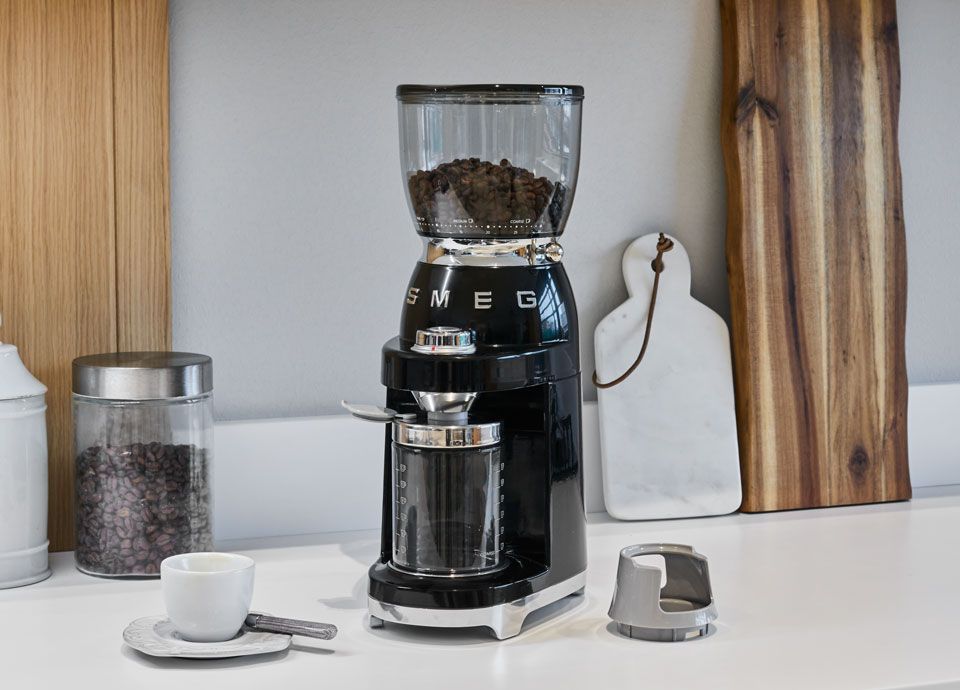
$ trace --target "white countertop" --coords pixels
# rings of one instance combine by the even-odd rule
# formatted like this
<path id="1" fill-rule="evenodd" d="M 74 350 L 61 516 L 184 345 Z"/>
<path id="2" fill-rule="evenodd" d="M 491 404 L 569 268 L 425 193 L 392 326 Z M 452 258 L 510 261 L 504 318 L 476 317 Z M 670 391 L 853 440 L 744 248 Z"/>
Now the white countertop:
<path id="1" fill-rule="evenodd" d="M 254 609 L 335 623 L 341 632 L 331 643 L 297 638 L 287 654 L 229 660 L 199 661 L 152 659 L 125 647 L 120 634 L 130 619 L 163 612 L 159 581 L 114 581 L 85 576 L 73 569 L 72 554 L 53 555 L 54 576 L 41 584 L 0 592 L 0 688 L 58 687 L 145 688 L 442 688 L 446 690 L 545 688 L 885 688 L 920 686 L 960 687 L 960 652 L 955 633 L 960 615 L 960 486 L 920 491 L 910 503 L 662 522 L 618 523 L 602 515 L 590 516 L 587 596 L 569 599 L 519 636 L 499 643 L 483 631 L 440 631 L 394 627 L 371 631 L 365 624 L 366 570 L 378 551 L 378 534 L 365 532 L 221 545 L 253 555 L 257 562 Z M 673 644 L 624 639 L 611 632 L 607 615 L 620 547 L 654 541 L 688 543 L 708 557 L 719 616 L 715 631 L 705 638 Z"/>

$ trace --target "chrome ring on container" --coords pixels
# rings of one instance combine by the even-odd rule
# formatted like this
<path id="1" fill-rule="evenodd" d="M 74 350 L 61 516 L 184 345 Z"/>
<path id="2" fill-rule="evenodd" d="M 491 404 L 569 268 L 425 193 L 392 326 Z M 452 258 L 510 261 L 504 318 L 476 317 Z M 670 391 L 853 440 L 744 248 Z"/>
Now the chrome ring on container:
<path id="1" fill-rule="evenodd" d="M 393 441 L 400 445 L 419 448 L 479 448 L 498 444 L 501 439 L 501 422 L 441 425 L 413 423 L 395 420 L 393 424 L 392 433 Z"/>
<path id="2" fill-rule="evenodd" d="M 562 261 L 563 249 L 555 237 L 529 237 L 513 239 L 478 239 L 424 238 L 424 249 L 420 259 L 422 263 L 454 266 L 458 265 L 486 267 L 548 265 Z"/>

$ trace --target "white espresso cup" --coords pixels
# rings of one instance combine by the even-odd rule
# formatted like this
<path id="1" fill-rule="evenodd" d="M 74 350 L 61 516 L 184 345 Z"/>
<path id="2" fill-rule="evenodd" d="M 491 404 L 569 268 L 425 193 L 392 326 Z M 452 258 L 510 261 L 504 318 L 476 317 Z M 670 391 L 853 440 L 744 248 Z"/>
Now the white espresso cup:
<path id="1" fill-rule="evenodd" d="M 230 639 L 240 630 L 249 611 L 253 591 L 255 563 L 251 558 L 239 554 L 206 552 L 175 555 L 164 559 L 160 566 L 161 584 L 168 616 L 179 635 L 186 640 L 198 642 L 215 642 Z"/>

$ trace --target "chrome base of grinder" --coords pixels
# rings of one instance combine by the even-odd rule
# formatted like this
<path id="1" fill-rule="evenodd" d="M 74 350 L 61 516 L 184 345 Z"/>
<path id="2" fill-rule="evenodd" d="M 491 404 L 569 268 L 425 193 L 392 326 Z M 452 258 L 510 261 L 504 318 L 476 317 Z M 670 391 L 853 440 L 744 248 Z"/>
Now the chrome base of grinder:
<path id="1" fill-rule="evenodd" d="M 488 627 L 500 641 L 519 635 L 527 615 L 571 595 L 582 593 L 586 580 L 586 573 L 582 572 L 575 576 L 539 591 L 514 601 L 487 607 L 466 609 L 432 609 L 407 607 L 385 604 L 368 596 L 369 624 L 371 628 L 381 628 L 385 622 L 427 627 L 452 628 Z"/>

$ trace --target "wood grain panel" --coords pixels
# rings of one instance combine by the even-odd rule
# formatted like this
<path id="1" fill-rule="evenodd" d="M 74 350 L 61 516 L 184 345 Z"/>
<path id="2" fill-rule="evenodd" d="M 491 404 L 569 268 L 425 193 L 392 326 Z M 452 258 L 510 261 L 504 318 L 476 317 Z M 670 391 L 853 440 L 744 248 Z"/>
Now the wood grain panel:
<path id="1" fill-rule="evenodd" d="M 722 0 L 723 66 L 722 138 L 729 194 L 727 252 L 731 294 L 737 407 L 746 512 L 906 499 L 910 496 L 906 443 L 907 388 L 904 347 L 906 284 L 905 246 L 897 146 L 899 74 L 894 0 Z"/>
<path id="2" fill-rule="evenodd" d="M 166 95 L 166 23 L 158 18 L 166 3 L 126 3 L 115 12 L 112 0 L 0 0 L 0 312 L 3 318 L 0 339 L 16 344 L 29 369 L 48 386 L 50 537 L 53 551 L 73 547 L 73 462 L 70 399 L 72 359 L 79 355 L 117 350 L 118 345 L 157 349 L 169 345 L 169 280 L 166 147 Z M 115 62 L 123 66 L 122 74 L 114 75 Z M 121 36 L 119 53 L 115 48 L 115 33 Z"/>
<path id="3" fill-rule="evenodd" d="M 110 0 L 71 2 L 27 0 L 0 1 L 0 70 L 3 92 L 0 122 L 0 311 L 3 315 L 3 339 L 18 345 L 27 367 L 48 386 L 50 534 L 52 549 L 70 547 L 73 539 L 73 471 L 70 411 L 71 361 L 77 354 L 112 350 L 116 347 L 115 302 L 113 163 L 112 16 Z"/>
<path id="4" fill-rule="evenodd" d="M 166 0 L 114 0 L 114 69 L 116 196 L 116 228 L 118 279 L 118 350 L 129 351 L 171 348 L 170 243 L 169 230 L 168 21 Z"/>

